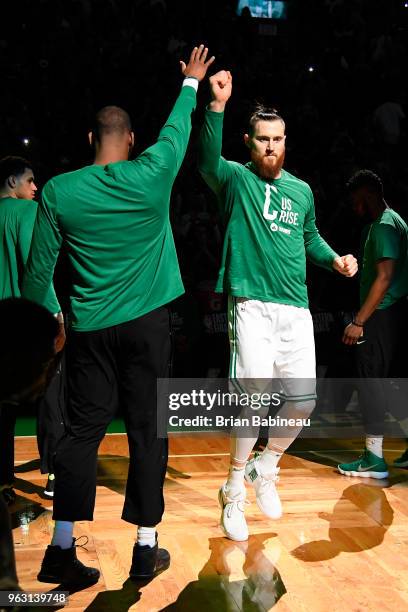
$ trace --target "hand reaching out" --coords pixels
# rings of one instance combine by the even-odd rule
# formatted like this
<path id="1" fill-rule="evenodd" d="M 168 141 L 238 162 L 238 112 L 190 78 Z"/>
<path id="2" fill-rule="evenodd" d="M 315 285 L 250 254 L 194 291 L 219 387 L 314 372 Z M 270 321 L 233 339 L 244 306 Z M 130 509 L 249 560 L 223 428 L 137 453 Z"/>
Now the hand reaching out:
<path id="1" fill-rule="evenodd" d="M 202 44 L 198 47 L 196 47 L 192 50 L 188 64 L 183 61 L 180 62 L 182 72 L 185 77 L 192 77 L 200 81 L 204 78 L 210 65 L 214 62 L 215 58 L 214 55 L 207 60 L 208 48 Z"/>

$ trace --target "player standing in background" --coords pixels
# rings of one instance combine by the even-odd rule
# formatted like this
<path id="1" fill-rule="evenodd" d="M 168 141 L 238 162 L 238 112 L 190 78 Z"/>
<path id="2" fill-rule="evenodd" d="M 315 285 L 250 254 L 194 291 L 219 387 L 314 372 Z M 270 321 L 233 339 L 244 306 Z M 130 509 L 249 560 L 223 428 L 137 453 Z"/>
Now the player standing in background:
<path id="1" fill-rule="evenodd" d="M 34 200 L 37 190 L 31 163 L 21 157 L 9 156 L 0 160 L 0 299 L 20 297 L 22 288 L 24 270 L 27 262 L 37 210 L 37 204 Z M 47 391 L 46 396 L 38 402 L 38 443 L 41 459 L 41 473 L 48 473 L 48 481 L 44 493 L 51 496 L 54 482 L 53 467 L 53 458 L 56 442 L 65 433 L 62 400 L 60 396 L 61 371 L 60 367 Z M 14 433 L 17 413 L 14 408 L 5 408 L 0 414 L 0 445 L 2 452 L 0 467 L 0 491 L 8 504 L 14 503 L 15 495 L 12 485 L 14 480 Z M 63 329 L 63 320 L 53 288 L 48 293 L 45 305 L 50 312 L 57 315 Z"/>
<path id="2" fill-rule="evenodd" d="M 200 154 L 199 169 L 205 181 L 217 195 L 225 228 L 225 235 L 222 262 L 216 289 L 229 295 L 230 377 L 236 388 L 248 393 L 268 391 L 273 378 L 283 379 L 285 402 L 278 415 L 285 418 L 308 417 L 315 406 L 315 354 L 312 318 L 309 311 L 306 283 L 306 257 L 312 262 L 329 270 L 333 269 L 350 278 L 357 272 L 357 263 L 353 255 L 339 257 L 320 236 L 316 227 L 313 195 L 309 185 L 283 169 L 285 154 L 285 123 L 275 110 L 260 107 L 252 114 L 248 132 L 244 138 L 252 159 L 245 165 L 225 160 L 221 155 L 223 117 L 225 106 L 232 93 L 232 75 L 224 70 L 210 78 L 212 100 L 206 112 L 200 139 Z M 247 461 L 258 437 L 259 429 L 253 428 L 250 437 L 232 436 L 230 469 L 227 481 L 220 489 L 219 499 L 222 510 L 221 523 L 224 533 L 233 540 L 245 540 L 249 536 L 244 511 L 246 495 L 244 479 L 253 484 L 260 509 L 270 518 L 280 518 L 281 503 L 275 487 L 279 469 L 277 465 L 282 455 L 300 432 L 300 426 L 286 428 L 270 438 L 264 452 Z"/>
<path id="3" fill-rule="evenodd" d="M 408 320 L 407 296 L 408 292 L 408 226 L 397 212 L 388 206 L 384 198 L 382 180 L 370 170 L 361 170 L 352 176 L 348 184 L 355 213 L 368 222 L 362 233 L 360 293 L 360 308 L 353 321 L 344 330 L 343 342 L 348 345 L 355 345 L 357 374 L 361 381 L 359 385 L 359 401 L 362 411 L 366 436 L 364 452 L 356 461 L 338 465 L 339 472 L 345 475 L 380 479 L 388 477 L 388 467 L 383 457 L 384 416 L 386 411 L 387 397 L 384 385 L 381 379 L 393 375 L 401 376 L 406 374 L 406 347 Z M 406 467 L 408 463 L 408 450 L 395 463 L 395 467 Z M 408 418 L 400 424 L 408 432 Z"/>

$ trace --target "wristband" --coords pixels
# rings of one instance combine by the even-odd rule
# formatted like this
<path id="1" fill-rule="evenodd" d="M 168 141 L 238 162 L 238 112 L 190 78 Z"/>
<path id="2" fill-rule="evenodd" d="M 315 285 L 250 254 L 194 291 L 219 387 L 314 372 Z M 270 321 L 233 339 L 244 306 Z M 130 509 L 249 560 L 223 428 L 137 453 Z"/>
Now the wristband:
<path id="1" fill-rule="evenodd" d="M 196 93 L 197 92 L 199 83 L 198 79 L 194 77 L 192 77 L 187 76 L 184 80 L 182 86 L 189 86 L 195 89 Z"/>
<path id="2" fill-rule="evenodd" d="M 363 328 L 364 326 L 364 324 L 357 322 L 354 318 L 352 321 L 352 324 L 358 327 Z"/>

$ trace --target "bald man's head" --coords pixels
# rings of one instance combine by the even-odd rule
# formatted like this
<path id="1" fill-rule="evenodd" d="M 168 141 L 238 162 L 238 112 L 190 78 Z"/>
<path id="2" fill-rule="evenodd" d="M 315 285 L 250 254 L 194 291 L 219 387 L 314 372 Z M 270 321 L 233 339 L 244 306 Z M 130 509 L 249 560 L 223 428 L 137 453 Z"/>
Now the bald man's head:
<path id="1" fill-rule="evenodd" d="M 132 131 L 131 122 L 128 113 L 121 108 L 116 106 L 106 106 L 97 113 L 95 119 L 95 125 L 93 131 L 94 139 L 99 143 L 108 137 L 113 137 L 119 139 L 127 137 Z"/>

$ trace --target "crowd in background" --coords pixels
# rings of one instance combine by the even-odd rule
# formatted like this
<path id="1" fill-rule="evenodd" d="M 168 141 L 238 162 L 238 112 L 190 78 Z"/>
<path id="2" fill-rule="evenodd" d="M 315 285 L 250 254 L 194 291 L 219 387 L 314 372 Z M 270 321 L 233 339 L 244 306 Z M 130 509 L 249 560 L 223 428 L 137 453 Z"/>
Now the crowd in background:
<path id="1" fill-rule="evenodd" d="M 361 227 L 352 214 L 344 186 L 351 173 L 366 166 L 383 177 L 387 202 L 408 220 L 407 132 L 405 125 L 407 95 L 408 3 L 396 0 L 289 0 L 288 19 L 271 24 L 236 13 L 237 0 L 206 0 L 200 3 L 189 0 L 36 0 L 17 0 L 6 8 L 14 14 L 0 21 L 0 61 L 3 87 L 0 99 L 0 155 L 23 155 L 33 161 L 39 185 L 55 174 L 77 168 L 91 160 L 86 137 L 94 111 L 107 104 L 118 104 L 130 112 L 136 137 L 136 154 L 154 141 L 179 91 L 181 76 L 178 62 L 196 42 L 203 40 L 216 55 L 214 70 L 229 69 L 233 75 L 233 95 L 226 112 L 223 156 L 245 162 L 248 157 L 242 138 L 255 99 L 277 107 L 288 125 L 286 169 L 308 182 L 313 189 L 320 232 L 339 253 L 357 253 Z M 204 105 L 208 102 L 208 90 L 202 84 L 190 148 L 173 191 L 172 222 L 186 293 L 173 304 L 173 322 L 175 333 L 175 374 L 180 376 L 225 375 L 228 359 L 226 301 L 213 291 L 218 269 L 223 232 L 215 200 L 196 170 L 196 142 Z M 340 332 L 345 314 L 358 306 L 358 285 L 310 266 L 308 273 L 310 303 L 315 322 L 318 362 L 328 365 L 334 353 L 341 359 Z M 68 280 L 62 260 L 57 270 L 56 286 L 63 297 Z"/>

